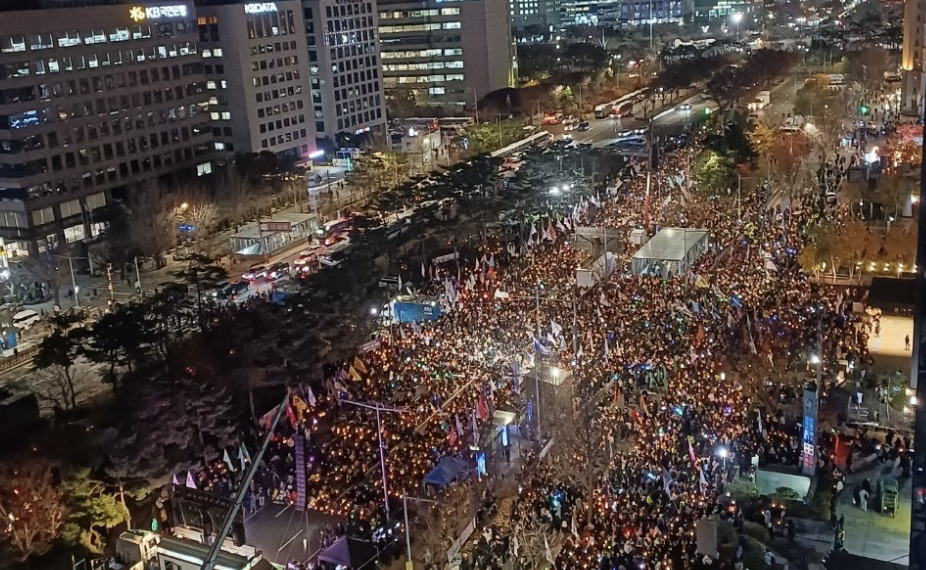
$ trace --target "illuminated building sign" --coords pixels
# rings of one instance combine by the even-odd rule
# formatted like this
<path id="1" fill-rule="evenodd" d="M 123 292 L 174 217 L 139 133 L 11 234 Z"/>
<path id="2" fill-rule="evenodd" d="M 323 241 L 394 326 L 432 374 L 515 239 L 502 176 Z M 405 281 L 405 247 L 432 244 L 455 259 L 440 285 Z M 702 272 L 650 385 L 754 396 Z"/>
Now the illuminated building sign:
<path id="1" fill-rule="evenodd" d="M 147 20 L 157 20 L 187 17 L 189 12 L 187 5 L 168 5 L 164 6 L 153 6 L 149 7 L 137 6 L 130 7 L 130 18 L 136 22 L 141 22 Z"/>
<path id="2" fill-rule="evenodd" d="M 255 3 L 245 4 L 244 8 L 246 14 L 260 14 L 270 12 L 277 12 L 278 10 L 276 3 L 272 2 L 264 2 L 262 3 Z"/>

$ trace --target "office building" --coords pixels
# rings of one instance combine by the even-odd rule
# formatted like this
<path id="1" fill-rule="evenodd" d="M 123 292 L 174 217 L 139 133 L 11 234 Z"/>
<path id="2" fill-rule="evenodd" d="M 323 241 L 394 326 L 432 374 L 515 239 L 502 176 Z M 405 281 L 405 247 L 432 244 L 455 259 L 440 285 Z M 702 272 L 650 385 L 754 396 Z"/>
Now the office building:
<path id="1" fill-rule="evenodd" d="M 449 112 L 473 106 L 474 102 L 491 92 L 511 85 L 515 61 L 512 43 L 510 10 L 507 0 L 466 0 L 451 2 L 428 0 L 412 2 L 405 0 L 379 0 L 379 27 L 383 64 L 384 87 L 387 98 L 413 99 L 416 105 L 442 106 Z"/>
<path id="2" fill-rule="evenodd" d="M 305 35 L 308 46 L 308 68 L 311 91 L 312 113 L 316 133 L 321 147 L 330 150 L 337 146 L 359 147 L 368 142 L 375 136 L 381 136 L 386 120 L 385 100 L 382 80 L 376 4 L 375 0 L 302 0 L 305 25 Z"/>
<path id="3" fill-rule="evenodd" d="M 113 191 L 186 171 L 201 174 L 211 172 L 212 133 L 192 1 L 176 0 L 162 3 L 107 5 L 0 13 L 0 241 L 0 264 L 5 266 L 9 258 L 39 254 L 98 234 L 102 208 L 109 204 Z"/>
<path id="4" fill-rule="evenodd" d="M 528 27 L 538 27 L 546 31 L 558 28 L 560 23 L 560 13 L 562 9 L 560 0 L 510 0 L 511 21 L 514 28 L 522 30 Z"/>
<path id="5" fill-rule="evenodd" d="M 923 113 L 924 95 L 926 88 L 926 75 L 924 75 L 924 61 L 926 61 L 926 24 L 924 20 L 926 16 L 926 0 L 907 0 L 904 5 L 903 37 L 901 69 L 902 78 L 901 99 L 901 112 L 907 115 L 921 117 Z"/>
<path id="6" fill-rule="evenodd" d="M 302 9 L 299 0 L 282 0 L 275 2 L 249 3 L 212 3 L 198 7 L 196 21 L 210 107 L 209 111 L 215 150 L 229 154 L 273 152 L 283 165 L 305 164 L 315 149 L 315 132 L 305 72 L 307 56 Z"/>

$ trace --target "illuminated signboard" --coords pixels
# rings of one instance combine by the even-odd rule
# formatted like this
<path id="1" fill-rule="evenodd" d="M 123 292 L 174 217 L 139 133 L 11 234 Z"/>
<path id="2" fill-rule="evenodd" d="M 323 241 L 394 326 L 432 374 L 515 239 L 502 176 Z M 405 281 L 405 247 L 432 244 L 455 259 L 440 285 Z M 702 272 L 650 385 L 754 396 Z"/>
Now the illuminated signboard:
<path id="1" fill-rule="evenodd" d="M 189 12 L 187 5 L 167 5 L 165 6 L 153 6 L 149 7 L 135 6 L 131 7 L 129 13 L 132 20 L 136 22 L 141 22 L 147 20 L 157 20 L 187 17 Z"/>
<path id="2" fill-rule="evenodd" d="M 244 8 L 246 14 L 258 14 L 270 12 L 277 12 L 278 10 L 276 3 L 272 2 L 264 2 L 262 3 L 255 3 L 245 4 Z"/>

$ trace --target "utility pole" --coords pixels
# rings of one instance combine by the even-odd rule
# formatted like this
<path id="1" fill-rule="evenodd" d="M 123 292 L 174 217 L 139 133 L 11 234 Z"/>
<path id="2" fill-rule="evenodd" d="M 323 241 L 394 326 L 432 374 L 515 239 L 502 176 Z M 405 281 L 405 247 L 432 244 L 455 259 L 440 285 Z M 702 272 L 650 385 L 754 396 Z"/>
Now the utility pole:
<path id="1" fill-rule="evenodd" d="M 136 255 L 134 258 L 134 264 L 136 272 L 136 288 L 138 293 L 141 294 L 142 290 L 142 285 L 141 281 L 138 260 Z"/>
<path id="2" fill-rule="evenodd" d="M 410 529 L 408 515 L 408 500 L 418 501 L 437 505 L 439 503 L 433 500 L 409 496 L 403 493 L 403 505 L 405 528 L 407 553 L 406 570 L 413 570 L 414 566 L 412 559 L 411 546 Z"/>
<path id="3" fill-rule="evenodd" d="M 114 303 L 114 288 L 112 280 L 112 263 L 107 263 L 106 271 L 107 273 L 107 288 L 109 292 L 109 303 L 111 307 Z"/>
<path id="4" fill-rule="evenodd" d="M 68 256 L 67 258 L 68 260 L 73 291 L 75 304 L 75 307 L 80 307 L 79 296 L 79 289 L 76 283 L 75 275 L 73 266 L 72 257 Z"/>

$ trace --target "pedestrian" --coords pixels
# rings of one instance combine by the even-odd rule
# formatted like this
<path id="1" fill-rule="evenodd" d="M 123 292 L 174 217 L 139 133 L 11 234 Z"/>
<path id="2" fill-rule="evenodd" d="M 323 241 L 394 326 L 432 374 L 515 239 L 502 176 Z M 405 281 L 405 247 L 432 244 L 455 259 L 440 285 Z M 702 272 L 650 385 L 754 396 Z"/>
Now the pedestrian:
<path id="1" fill-rule="evenodd" d="M 863 488 L 859 493 L 860 507 L 862 511 L 868 511 L 868 501 L 870 493 Z"/>
<path id="2" fill-rule="evenodd" d="M 905 340 L 905 350 L 909 351 L 911 347 L 911 340 L 909 335 L 906 335 Z"/>

